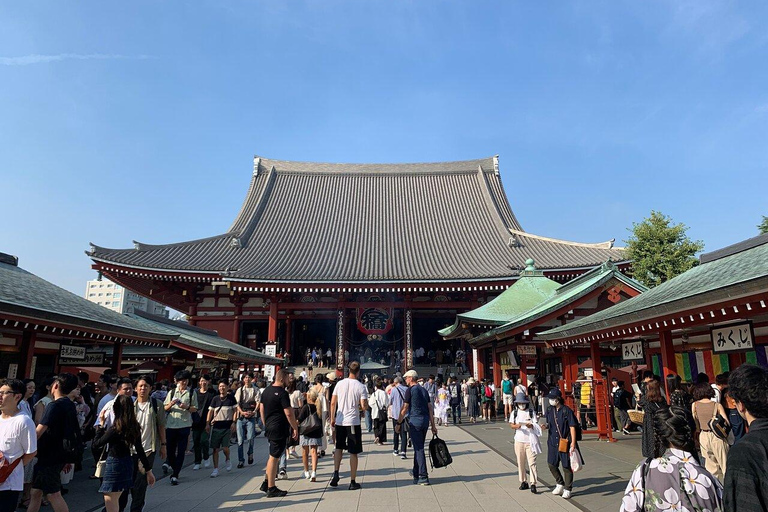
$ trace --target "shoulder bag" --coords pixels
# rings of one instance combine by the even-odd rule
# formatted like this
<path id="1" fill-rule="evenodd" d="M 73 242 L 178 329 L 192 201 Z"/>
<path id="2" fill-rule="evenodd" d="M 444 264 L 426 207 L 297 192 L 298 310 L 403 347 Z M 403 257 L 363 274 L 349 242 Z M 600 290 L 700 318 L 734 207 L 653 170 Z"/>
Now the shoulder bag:
<path id="1" fill-rule="evenodd" d="M 309 412 L 309 404 L 306 404 L 303 406 L 307 408 L 309 413 L 299 426 L 299 433 L 302 435 L 307 436 L 308 434 L 312 434 L 319 430 L 322 430 L 322 424 L 320 419 L 316 413 Z"/>
<path id="2" fill-rule="evenodd" d="M 718 438 L 727 442 L 731 429 L 731 425 L 718 413 L 718 404 L 715 402 L 712 418 L 709 420 L 708 425 L 713 434 Z"/>
<path id="3" fill-rule="evenodd" d="M 22 456 L 20 456 L 12 463 L 4 465 L 0 468 L 0 483 L 5 482 L 13 472 L 22 460 Z"/>

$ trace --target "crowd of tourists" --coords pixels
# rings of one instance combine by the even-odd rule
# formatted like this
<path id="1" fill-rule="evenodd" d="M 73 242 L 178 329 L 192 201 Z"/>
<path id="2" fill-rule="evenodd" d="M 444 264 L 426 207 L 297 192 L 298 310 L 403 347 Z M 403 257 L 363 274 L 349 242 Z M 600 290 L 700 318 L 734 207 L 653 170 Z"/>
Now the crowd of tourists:
<path id="1" fill-rule="evenodd" d="M 427 432 L 437 433 L 438 426 L 459 425 L 463 416 L 472 422 L 491 421 L 501 414 L 513 432 L 520 488 L 538 494 L 538 459 L 543 450 L 542 436 L 546 430 L 547 466 L 556 483 L 551 492 L 568 500 L 573 494 L 574 474 L 584 463 L 579 444 L 584 420 L 580 407 L 572 410 L 558 387 L 538 381 L 529 387 L 505 374 L 498 387 L 489 380 L 421 377 L 413 370 L 392 377 L 363 376 L 358 362 L 349 363 L 347 379 L 337 370 L 313 376 L 280 370 L 270 384 L 260 374 L 244 373 L 240 379 L 213 381 L 205 374 L 193 381 L 189 371 L 178 371 L 172 383 L 154 383 L 148 376 L 132 380 L 107 373 L 91 384 L 86 374 L 60 374 L 47 378 L 39 390 L 31 380 L 0 380 L 0 512 L 23 508 L 35 512 L 47 504 L 56 512 L 68 511 L 65 497 L 67 484 L 77 470 L 98 481 L 106 512 L 143 510 L 148 488 L 155 484 L 154 466 L 157 459 L 171 486 L 180 484 L 188 445 L 192 443 L 193 470 L 210 469 L 210 477 L 254 465 L 254 440 L 263 433 L 267 439 L 269 455 L 261 489 L 268 498 L 287 495 L 276 484 L 288 478 L 289 460 L 299 458 L 304 479 L 316 483 L 318 466 L 333 444 L 331 488 L 348 478 L 348 489 L 361 489 L 357 476 L 359 454 L 363 452 L 362 429 L 372 434 L 374 444 L 392 447 L 393 456 L 407 460 L 411 449 L 413 462 L 409 473 L 416 485 L 430 485 L 425 449 Z M 744 511 L 767 510 L 768 486 L 768 370 L 748 364 L 710 380 L 702 373 L 690 387 L 671 374 L 664 383 L 650 372 L 643 373 L 637 397 L 625 390 L 622 382 L 613 380 L 611 392 L 616 431 L 640 430 L 642 461 L 633 473 L 621 503 L 622 512 L 676 510 Z M 83 456 L 89 446 L 95 467 L 84 467 Z M 348 455 L 349 473 L 341 471 L 345 450 Z M 634 403 L 643 420 L 628 415 Z M 572 402 L 580 405 L 584 382 Z"/>
<path id="2" fill-rule="evenodd" d="M 621 512 L 676 510 L 702 510 L 727 512 L 764 511 L 768 509 L 768 428 L 768 369 L 745 363 L 729 373 L 719 374 L 711 384 L 706 374 L 699 374 L 694 384 L 685 386 L 677 375 L 669 375 L 664 383 L 650 372 L 644 373 L 637 402 L 642 411 L 642 461 L 633 472 L 622 500 Z M 618 409 L 618 424 L 625 432 L 631 422 L 624 413 L 630 401 L 620 382 L 614 382 L 613 396 L 620 398 L 621 404 L 614 399 L 614 409 Z"/>

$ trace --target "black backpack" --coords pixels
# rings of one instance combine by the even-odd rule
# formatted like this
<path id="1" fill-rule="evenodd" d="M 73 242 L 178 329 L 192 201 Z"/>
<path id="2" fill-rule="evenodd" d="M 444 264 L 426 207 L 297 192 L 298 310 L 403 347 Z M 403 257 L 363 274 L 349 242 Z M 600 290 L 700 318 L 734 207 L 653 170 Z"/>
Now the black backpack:
<path id="1" fill-rule="evenodd" d="M 429 449 L 431 464 L 433 469 L 436 468 L 446 467 L 452 463 L 452 458 L 449 452 L 447 445 L 443 440 L 436 436 L 433 437 L 429 444 Z"/>

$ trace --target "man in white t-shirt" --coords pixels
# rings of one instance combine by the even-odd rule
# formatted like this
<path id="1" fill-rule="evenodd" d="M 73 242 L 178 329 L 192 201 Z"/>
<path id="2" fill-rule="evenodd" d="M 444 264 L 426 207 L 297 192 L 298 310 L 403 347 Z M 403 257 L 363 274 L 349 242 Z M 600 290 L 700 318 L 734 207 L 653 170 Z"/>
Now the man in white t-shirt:
<path id="1" fill-rule="evenodd" d="M 0 380 L 0 446 L 2 450 L 0 454 L 0 464 L 5 465 L 17 464 L 14 469 L 4 482 L 0 483 L 0 495 L 8 510 L 14 509 L 24 485 L 24 465 L 28 464 L 35 456 L 37 449 L 37 438 L 34 423 L 30 417 L 20 412 L 18 405 L 26 392 L 26 385 L 21 381 L 16 379 Z"/>
<path id="2" fill-rule="evenodd" d="M 346 449 L 350 455 L 350 472 L 351 480 L 349 490 L 356 490 L 362 488 L 356 481 L 356 475 L 358 463 L 358 454 L 363 451 L 362 445 L 361 412 L 367 409 L 368 392 L 366 386 L 358 380 L 360 365 L 356 360 L 348 364 L 349 377 L 338 382 L 334 389 L 331 402 L 331 425 L 335 430 L 336 443 L 334 455 L 334 471 L 330 486 L 337 487 L 339 480 L 339 472 L 343 450 Z"/>

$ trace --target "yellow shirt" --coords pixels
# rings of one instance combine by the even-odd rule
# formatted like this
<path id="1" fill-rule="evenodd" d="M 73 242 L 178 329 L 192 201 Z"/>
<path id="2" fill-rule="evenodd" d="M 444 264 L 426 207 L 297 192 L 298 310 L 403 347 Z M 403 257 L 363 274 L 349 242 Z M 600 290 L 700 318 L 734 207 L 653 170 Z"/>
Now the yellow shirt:
<path id="1" fill-rule="evenodd" d="M 589 406 L 591 402 L 591 383 L 587 382 L 582 383 L 580 391 L 581 396 L 580 397 L 580 404 Z"/>

